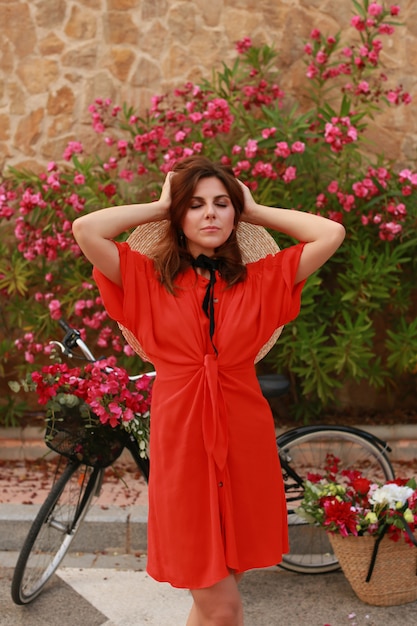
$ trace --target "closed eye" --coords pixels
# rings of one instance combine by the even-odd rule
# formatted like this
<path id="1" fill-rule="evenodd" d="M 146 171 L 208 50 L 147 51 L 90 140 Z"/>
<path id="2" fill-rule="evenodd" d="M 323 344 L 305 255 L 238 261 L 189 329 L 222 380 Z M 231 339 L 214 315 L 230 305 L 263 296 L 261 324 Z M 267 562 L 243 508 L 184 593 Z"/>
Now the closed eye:
<path id="1" fill-rule="evenodd" d="M 227 208 L 230 203 L 230 199 L 228 195 L 221 195 L 217 196 L 213 199 L 215 206 L 222 208 Z M 206 203 L 206 199 L 196 196 L 191 200 L 190 209 L 196 209 L 201 208 Z"/>

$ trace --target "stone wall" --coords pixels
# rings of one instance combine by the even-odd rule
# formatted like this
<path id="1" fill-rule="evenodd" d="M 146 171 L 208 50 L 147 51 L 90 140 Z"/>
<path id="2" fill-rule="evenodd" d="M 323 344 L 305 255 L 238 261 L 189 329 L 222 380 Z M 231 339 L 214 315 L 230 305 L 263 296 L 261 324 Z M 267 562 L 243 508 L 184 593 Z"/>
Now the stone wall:
<path id="1" fill-rule="evenodd" d="M 37 169 L 50 159 L 59 160 L 68 141 L 79 140 L 91 145 L 94 139 L 89 123 L 88 105 L 97 97 L 110 97 L 116 103 L 126 102 L 144 110 L 153 94 L 162 93 L 171 87 L 210 76 L 211 69 L 234 57 L 234 42 L 249 35 L 256 44 L 274 44 L 281 52 L 282 86 L 288 93 L 299 94 L 304 81 L 305 70 L 302 60 L 303 43 L 314 26 L 329 34 L 348 27 L 353 4 L 348 0 L 0 0 L 1 47 L 0 52 L 0 168 L 10 165 Z M 384 61 L 392 78 L 411 93 L 417 104 L 417 3 L 413 0 L 398 0 L 405 25 L 385 41 Z M 370 133 L 388 153 L 412 166 L 415 161 L 417 142 L 417 105 L 391 110 L 378 119 L 378 128 Z"/>

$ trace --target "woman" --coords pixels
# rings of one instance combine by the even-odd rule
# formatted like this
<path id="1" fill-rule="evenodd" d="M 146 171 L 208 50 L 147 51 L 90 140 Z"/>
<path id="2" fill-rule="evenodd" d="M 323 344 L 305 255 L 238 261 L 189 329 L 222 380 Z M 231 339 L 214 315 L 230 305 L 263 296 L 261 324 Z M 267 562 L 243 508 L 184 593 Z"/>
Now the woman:
<path id="1" fill-rule="evenodd" d="M 160 198 L 153 203 L 107 208 L 76 219 L 73 229 L 76 240 L 95 268 L 94 274 L 108 312 L 134 339 L 156 368 L 157 376 L 153 391 L 150 453 L 152 467 L 149 486 L 148 573 L 157 580 L 190 589 L 194 600 L 187 626 L 243 626 L 243 612 L 237 582 L 245 570 L 277 564 L 288 549 L 285 500 L 270 408 L 260 392 L 253 362 L 276 329 L 294 319 L 299 311 L 301 290 L 305 280 L 333 254 L 345 238 L 342 225 L 313 214 L 258 205 L 249 191 L 227 168 L 210 162 L 205 157 L 197 156 L 184 160 L 166 177 Z M 244 265 L 237 235 L 242 222 L 268 227 L 293 237 L 301 243 Z M 151 222 L 157 233 L 163 219 L 162 238 L 147 257 L 125 243 L 114 244 L 113 239 L 125 231 Z M 257 244 L 258 228 L 250 227 L 245 246 L 252 250 Z"/>

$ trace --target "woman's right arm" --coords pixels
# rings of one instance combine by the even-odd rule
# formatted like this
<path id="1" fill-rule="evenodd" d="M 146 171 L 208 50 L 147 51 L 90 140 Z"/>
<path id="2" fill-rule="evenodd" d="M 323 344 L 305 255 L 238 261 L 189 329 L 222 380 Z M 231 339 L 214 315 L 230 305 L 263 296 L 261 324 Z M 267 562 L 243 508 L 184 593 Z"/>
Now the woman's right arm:
<path id="1" fill-rule="evenodd" d="M 116 206 L 92 212 L 76 219 L 73 223 L 73 234 L 82 251 L 89 261 L 101 272 L 113 282 L 121 286 L 120 264 L 118 251 L 112 240 L 123 232 L 130 230 L 141 224 L 167 219 L 170 205 L 170 187 L 168 174 L 163 187 L 160 199 L 151 203 Z"/>

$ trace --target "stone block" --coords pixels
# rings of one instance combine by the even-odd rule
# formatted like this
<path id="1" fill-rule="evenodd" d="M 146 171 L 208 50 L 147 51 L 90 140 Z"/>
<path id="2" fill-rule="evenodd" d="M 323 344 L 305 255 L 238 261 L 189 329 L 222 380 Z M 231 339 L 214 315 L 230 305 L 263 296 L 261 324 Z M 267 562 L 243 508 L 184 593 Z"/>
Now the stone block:
<path id="1" fill-rule="evenodd" d="M 65 28 L 65 34 L 72 39 L 83 40 L 92 39 L 95 37 L 97 29 L 97 16 L 92 12 L 77 6 L 73 6 L 70 17 Z"/>
<path id="2" fill-rule="evenodd" d="M 47 92 L 51 86 L 56 82 L 59 76 L 59 64 L 54 60 L 43 58 L 30 57 L 21 62 L 18 67 L 17 72 L 24 88 L 31 94 L 38 94 Z"/>

